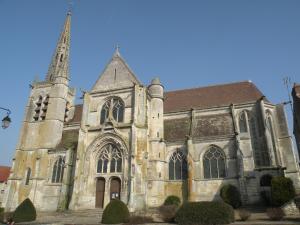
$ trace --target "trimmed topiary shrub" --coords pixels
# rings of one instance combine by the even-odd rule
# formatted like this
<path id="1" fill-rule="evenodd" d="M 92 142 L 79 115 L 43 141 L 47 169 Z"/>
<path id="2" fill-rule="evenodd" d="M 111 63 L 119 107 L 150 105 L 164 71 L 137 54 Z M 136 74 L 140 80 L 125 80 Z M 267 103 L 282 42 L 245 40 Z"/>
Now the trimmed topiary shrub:
<path id="1" fill-rule="evenodd" d="M 283 210 L 280 208 L 268 208 L 266 212 L 267 216 L 272 220 L 277 221 L 282 220 L 285 215 Z"/>
<path id="2" fill-rule="evenodd" d="M 125 223 L 129 222 L 130 216 L 129 211 L 127 207 L 122 201 L 115 199 L 116 200 L 111 200 L 110 202 L 105 208 L 103 212 L 102 219 L 102 223 L 105 224 L 114 224 Z"/>
<path id="3" fill-rule="evenodd" d="M 292 180 L 290 178 L 282 177 L 274 177 L 271 182 L 271 192 L 272 204 L 275 206 L 281 206 L 285 203 L 289 201 L 295 197 L 295 188 L 294 188 Z"/>
<path id="4" fill-rule="evenodd" d="M 178 210 L 178 206 L 177 206 L 173 204 L 171 205 L 163 205 L 159 207 L 159 212 L 163 221 L 166 222 L 174 222 L 177 210 Z"/>
<path id="5" fill-rule="evenodd" d="M 0 222 L 4 222 L 4 208 L 0 207 Z"/>
<path id="6" fill-rule="evenodd" d="M 230 205 L 234 208 L 237 208 L 241 206 L 241 198 L 239 190 L 236 186 L 229 184 L 227 184 L 223 186 L 220 191 L 220 195 L 224 202 Z"/>
<path id="7" fill-rule="evenodd" d="M 168 196 L 165 200 L 163 204 L 164 205 L 175 205 L 179 207 L 181 203 L 181 201 L 179 197 L 172 195 L 170 196 Z"/>
<path id="8" fill-rule="evenodd" d="M 180 225 L 206 225 L 225 224 L 229 224 L 234 222 L 234 212 L 233 208 L 229 205 L 221 201 L 217 202 L 190 202 L 182 205 L 178 210 L 175 217 L 175 221 Z"/>
<path id="9" fill-rule="evenodd" d="M 27 198 L 18 206 L 13 214 L 13 221 L 17 223 L 21 222 L 25 222 L 34 221 L 36 218 L 36 210 L 33 204 L 29 198 Z"/>

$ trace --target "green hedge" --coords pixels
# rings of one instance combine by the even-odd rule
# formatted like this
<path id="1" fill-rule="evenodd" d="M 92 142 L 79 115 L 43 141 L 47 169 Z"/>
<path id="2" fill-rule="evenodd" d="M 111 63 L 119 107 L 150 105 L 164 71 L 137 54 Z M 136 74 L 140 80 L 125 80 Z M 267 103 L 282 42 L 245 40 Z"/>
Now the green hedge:
<path id="1" fill-rule="evenodd" d="M 168 196 L 165 200 L 163 204 L 164 205 L 173 205 L 180 206 L 181 202 L 180 198 L 176 196 L 172 195 L 170 196 Z"/>
<path id="2" fill-rule="evenodd" d="M 129 211 L 127 207 L 122 201 L 115 199 L 116 200 L 111 200 L 111 201 L 105 208 L 102 217 L 102 223 L 105 224 L 114 224 L 125 223 L 129 222 L 130 216 Z"/>
<path id="3" fill-rule="evenodd" d="M 33 204 L 29 198 L 27 198 L 18 206 L 13 214 L 13 221 L 17 223 L 21 222 L 25 222 L 34 221 L 36 218 L 36 210 Z"/>
<path id="4" fill-rule="evenodd" d="M 277 206 L 281 206 L 295 197 L 295 188 L 294 188 L 292 180 L 290 178 L 282 177 L 274 177 L 271 182 L 271 191 L 272 205 Z"/>
<path id="5" fill-rule="evenodd" d="M 227 184 L 223 186 L 220 191 L 220 195 L 224 202 L 230 205 L 234 208 L 237 208 L 241 206 L 241 198 L 239 190 L 236 186 L 229 184 Z"/>
<path id="6" fill-rule="evenodd" d="M 177 212 L 175 217 L 175 221 L 180 225 L 206 225 L 225 224 L 229 224 L 234 222 L 234 212 L 233 208 L 229 205 L 223 202 L 219 201 L 220 202 L 190 202 L 182 205 Z"/>

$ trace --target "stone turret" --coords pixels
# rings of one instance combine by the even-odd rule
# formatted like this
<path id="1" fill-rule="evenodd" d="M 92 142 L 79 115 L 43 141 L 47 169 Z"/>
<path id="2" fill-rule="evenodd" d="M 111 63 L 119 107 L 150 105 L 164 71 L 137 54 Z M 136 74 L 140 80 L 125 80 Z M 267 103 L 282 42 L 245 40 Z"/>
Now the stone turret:
<path id="1" fill-rule="evenodd" d="M 149 135 L 150 139 L 161 139 L 164 137 L 163 132 L 163 100 L 164 88 L 159 79 L 160 78 L 154 78 L 148 88 L 151 98 L 150 109 L 151 107 L 150 126 L 150 130 Z"/>
<path id="2" fill-rule="evenodd" d="M 149 94 L 151 99 L 150 102 L 150 110 L 148 124 L 149 122 L 149 163 L 148 167 L 151 168 L 151 172 L 148 172 L 148 186 L 151 187 L 148 191 L 148 203 L 150 207 L 156 207 L 162 204 L 165 197 L 163 189 L 163 183 L 166 176 L 163 159 L 165 158 L 165 143 L 163 142 L 164 134 L 164 109 L 164 88 L 159 79 L 160 78 L 154 78 L 148 88 Z"/>

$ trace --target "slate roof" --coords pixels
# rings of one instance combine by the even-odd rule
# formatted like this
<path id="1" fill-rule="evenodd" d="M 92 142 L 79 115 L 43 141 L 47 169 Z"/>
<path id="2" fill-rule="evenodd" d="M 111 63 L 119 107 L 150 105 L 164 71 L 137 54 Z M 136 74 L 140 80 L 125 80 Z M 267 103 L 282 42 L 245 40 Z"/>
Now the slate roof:
<path id="1" fill-rule="evenodd" d="M 4 166 L 0 166 L 0 183 L 6 182 L 10 174 L 10 167 Z"/>
<path id="2" fill-rule="evenodd" d="M 264 96 L 260 90 L 250 81 L 243 81 L 240 82 L 203 87 L 165 92 L 164 95 L 164 113 L 183 111 L 189 110 L 192 108 L 198 108 L 203 109 L 207 108 L 224 106 L 228 106 L 232 103 L 234 104 L 238 104 L 250 102 L 258 100 Z M 68 123 L 81 122 L 82 110 L 83 106 L 81 104 L 75 106 L 75 111 L 74 116 Z"/>

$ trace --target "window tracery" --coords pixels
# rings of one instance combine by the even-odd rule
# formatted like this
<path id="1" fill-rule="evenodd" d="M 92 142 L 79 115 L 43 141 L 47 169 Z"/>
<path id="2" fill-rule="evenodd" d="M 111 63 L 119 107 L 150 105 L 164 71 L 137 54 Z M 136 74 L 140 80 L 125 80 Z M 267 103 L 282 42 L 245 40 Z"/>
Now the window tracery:
<path id="1" fill-rule="evenodd" d="M 169 160 L 169 179 L 172 180 L 183 180 L 187 179 L 187 160 L 185 155 L 180 150 L 176 150 L 171 156 Z"/>
<path id="2" fill-rule="evenodd" d="M 51 178 L 52 183 L 61 183 L 63 178 L 64 170 L 65 161 L 63 157 L 59 157 L 54 164 L 52 174 L 52 180 Z"/>
<path id="3" fill-rule="evenodd" d="M 122 152 L 122 151 L 114 145 L 112 144 L 106 144 L 100 151 L 100 153 L 97 166 L 97 173 L 118 173 L 122 172 L 123 157 Z"/>
<path id="4" fill-rule="evenodd" d="M 100 120 L 100 124 L 103 124 L 108 118 L 111 114 L 111 116 L 114 120 L 118 122 L 122 122 L 124 117 L 124 104 L 121 99 L 117 98 L 110 98 L 112 99 L 107 100 L 102 107 L 101 112 Z"/>
<path id="5" fill-rule="evenodd" d="M 225 155 L 223 151 L 218 148 L 214 146 L 211 146 L 204 155 L 203 159 L 204 177 L 204 178 L 208 179 L 215 178 L 221 178 L 225 177 L 226 173 L 225 166 Z"/>

